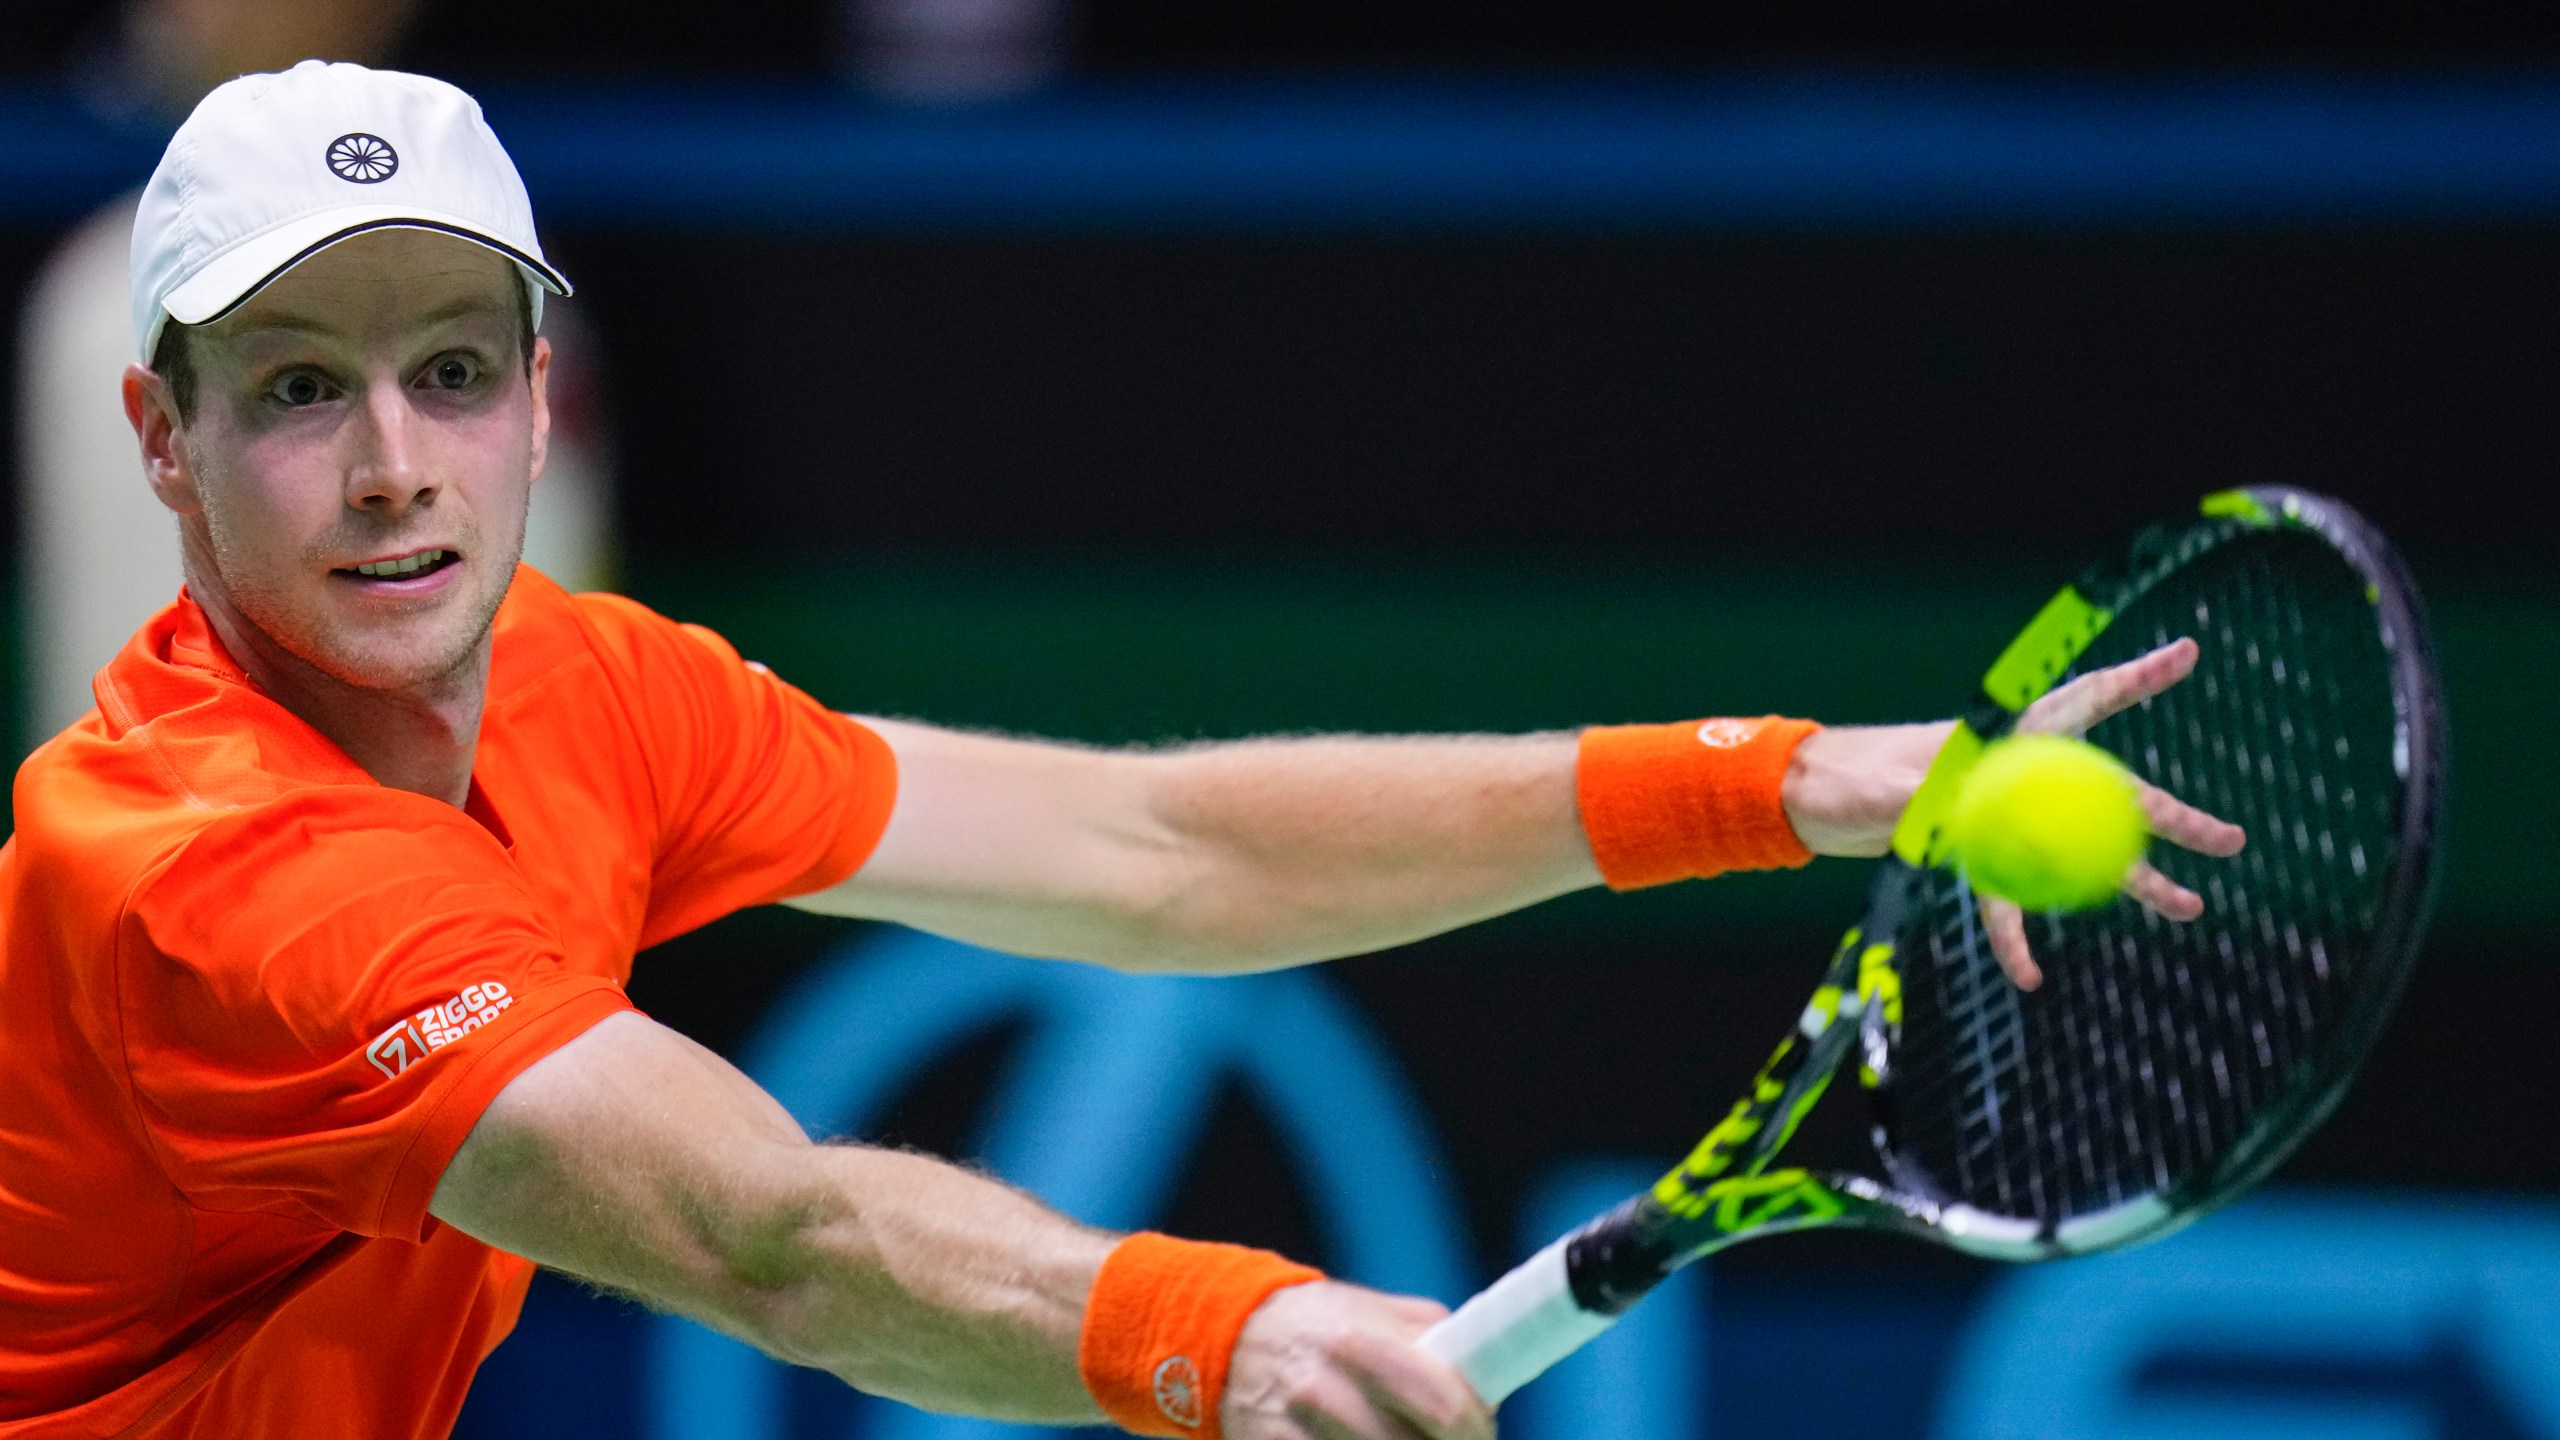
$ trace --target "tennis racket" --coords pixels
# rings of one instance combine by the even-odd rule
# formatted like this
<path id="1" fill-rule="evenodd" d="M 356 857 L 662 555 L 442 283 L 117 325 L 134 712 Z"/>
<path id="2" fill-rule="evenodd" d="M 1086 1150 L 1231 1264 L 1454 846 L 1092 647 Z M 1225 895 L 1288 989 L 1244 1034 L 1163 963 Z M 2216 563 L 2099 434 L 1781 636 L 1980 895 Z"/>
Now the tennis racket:
<path id="1" fill-rule="evenodd" d="M 1744 1239 L 1827 1226 L 1891 1230 L 1998 1260 L 2032 1261 L 2108 1249 L 2167 1233 L 2248 1189 L 2291 1153 L 2331 1110 L 2384 1025 L 2416 957 L 2429 903 L 2445 764 L 2443 707 L 2418 595 L 2381 535 L 2340 502 L 2288 488 L 2251 488 L 2209 496 L 2194 519 L 2153 529 L 2058 593 L 1999 656 L 1901 818 L 1860 920 L 1841 943 L 1798 1023 L 1721 1123 L 1661 1182 L 1553 1243 L 1425 1333 L 1423 1348 L 1457 1365 L 1487 1403 L 1496 1403 L 1595 1336 L 1679 1266 Z M 2124 662 L 2187 635 L 2201 646 L 2187 680 L 2098 724 L 2088 736 L 2156 786 L 2245 827 L 2251 843 L 2228 860 L 2154 847 L 2153 864 L 2206 899 L 2203 918 L 2173 924 L 2120 897 L 2107 908 L 2027 919 L 2046 983 L 2022 993 L 1995 963 L 1974 892 L 1946 865 L 1939 825 L 1972 762 L 2037 698 L 2074 675 Z M 1840 1067 L 1853 1060 L 1871 1102 L 1877 1174 L 1819 1174 L 1772 1164 Z"/>

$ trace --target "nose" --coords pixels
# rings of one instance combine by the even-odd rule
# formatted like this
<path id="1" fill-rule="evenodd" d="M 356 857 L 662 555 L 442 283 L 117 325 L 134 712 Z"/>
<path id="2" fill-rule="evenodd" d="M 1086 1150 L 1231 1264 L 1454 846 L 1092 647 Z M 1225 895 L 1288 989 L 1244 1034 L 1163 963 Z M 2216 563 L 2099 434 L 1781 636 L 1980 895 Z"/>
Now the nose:
<path id="1" fill-rule="evenodd" d="M 368 385 L 359 423 L 362 433 L 345 477 L 347 503 L 352 507 L 380 514 L 397 515 L 432 502 L 439 486 L 424 467 L 416 446 L 416 418 L 406 384 L 387 376 Z"/>

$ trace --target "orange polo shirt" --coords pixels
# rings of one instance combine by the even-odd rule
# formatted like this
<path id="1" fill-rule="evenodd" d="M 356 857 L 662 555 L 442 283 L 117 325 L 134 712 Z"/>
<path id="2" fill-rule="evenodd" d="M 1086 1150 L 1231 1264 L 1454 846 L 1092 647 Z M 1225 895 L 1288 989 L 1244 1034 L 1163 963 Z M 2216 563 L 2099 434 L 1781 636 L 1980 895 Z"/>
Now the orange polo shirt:
<path id="1" fill-rule="evenodd" d="M 443 1168 L 493 1096 L 521 1070 L 628 1002 L 621 991 L 636 951 L 740 908 L 826 888 L 858 868 L 884 828 L 896 789 L 892 757 L 878 736 L 744 661 L 721 639 L 612 596 L 571 596 L 528 568 L 501 609 L 469 807 L 386 788 L 247 680 L 185 596 L 152 619 L 96 680 L 99 708 L 30 757 L 15 780 L 16 835 L 0 854 L 0 1436 L 445 1436 L 477 1365 L 513 1325 L 532 1267 L 433 1220 L 426 1208 Z"/>

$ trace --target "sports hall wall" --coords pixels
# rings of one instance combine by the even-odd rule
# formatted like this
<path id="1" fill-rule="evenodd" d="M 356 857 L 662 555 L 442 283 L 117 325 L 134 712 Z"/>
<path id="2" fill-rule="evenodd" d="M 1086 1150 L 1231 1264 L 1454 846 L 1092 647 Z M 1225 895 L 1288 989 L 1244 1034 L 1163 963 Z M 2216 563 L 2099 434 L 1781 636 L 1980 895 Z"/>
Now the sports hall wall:
<path id="1" fill-rule="evenodd" d="M 1941 714 L 2003 637 L 2084 558 L 2210 488 L 2277 480 L 2341 494 L 2403 543 L 2430 598 L 2454 707 L 2452 839 L 2432 945 L 2395 1030 L 2331 1126 L 2257 1200 L 2127 1256 L 2014 1272 L 1877 1239 L 1786 1239 L 1720 1256 L 1505 1412 L 1505 1434 L 1547 1440 L 1643 1435 L 2560 1435 L 2560 1160 L 2544 1134 L 2554 965 L 2560 585 L 2547 516 L 2560 467 L 2560 43 L 2486 13 L 2350 7 L 2316 19 L 2201 5 L 2077 28 L 2024 6 L 1815 7 L 1797 20 L 1420 7 L 1396 22 L 1319 7 L 1238 6 L 1223 20 L 1135 1 L 1065 11 L 1021 78 L 971 98 L 883 90 L 877 50 L 829 6 L 738 3 L 715 29 L 693 7 L 529 1 L 509 34 L 476 2 L 422 19 L 404 59 L 480 86 L 578 295 L 612 472 L 616 582 L 844 708 L 1115 744 L 1310 730 L 1513 730 L 1727 711 L 1883 721 Z M 822 1129 L 973 1157 L 1090 1219 L 1277 1246 L 1350 1275 L 1456 1297 L 1687 1147 L 1788 1022 L 1857 898 L 1859 868 L 1831 864 L 1629 897 L 1583 896 L 1403 951 L 1229 985 L 1094 976 L 789 912 L 745 914 L 640 957 L 634 998 L 744 1064 Z M 466 1412 L 462 1435 L 994 1436 L 865 1402 L 634 1309 L 546 1279 Z M 78 21 L 17 20 L 0 100 L 0 288 L 20 297 L 64 226 L 147 171 L 157 139 L 83 107 Z M 1817 1113 L 1816 1158 L 1857 1159 L 1860 1119 L 1852 1095 Z"/>

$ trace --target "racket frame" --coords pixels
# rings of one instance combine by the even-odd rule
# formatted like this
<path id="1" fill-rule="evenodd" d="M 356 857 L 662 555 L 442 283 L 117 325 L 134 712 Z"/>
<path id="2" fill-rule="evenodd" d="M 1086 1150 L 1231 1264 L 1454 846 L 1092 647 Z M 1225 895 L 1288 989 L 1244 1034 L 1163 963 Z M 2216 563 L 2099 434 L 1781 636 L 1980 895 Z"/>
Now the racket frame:
<path id="1" fill-rule="evenodd" d="M 1455 1362 L 1487 1403 L 1496 1403 L 1595 1336 L 1682 1265 L 1748 1238 L 1841 1225 L 1904 1232 L 1983 1257 L 2022 1263 L 2119 1247 L 2174 1231 L 2265 1177 L 2342 1099 L 2362 1054 L 2391 1013 L 2410 966 L 2401 964 L 2359 1006 L 2313 1062 L 2329 1083 L 2259 1115 L 2226 1155 L 2171 1193 L 2149 1193 L 2051 1225 L 1949 1201 L 1894 1149 L 1890 1104 L 1891 1061 L 1901 1022 L 1901 976 L 1894 942 L 1922 869 L 1945 862 L 1944 820 L 1965 778 L 1991 742 L 2010 732 L 2025 709 L 2059 682 L 2123 607 L 2161 576 L 2241 534 L 2287 524 L 2314 530 L 2363 575 L 2391 661 L 2406 862 L 2394 867 L 2375 947 L 2414 947 L 2432 903 L 2445 748 L 2442 702 L 2421 603 L 2396 554 L 2359 516 L 2325 497 L 2284 487 L 2250 487 L 2206 496 L 2199 521 L 2138 536 L 2121 568 L 2094 567 L 2057 593 L 1999 654 L 1905 809 L 1868 893 L 1865 913 L 1840 943 L 1799 1019 L 1725 1117 L 1656 1185 L 1553 1242 L 1425 1334 L 1422 1348 Z M 1891 1180 L 1770 1166 L 1855 1048 L 1862 1082 L 1877 1106 L 1874 1146 Z"/>

